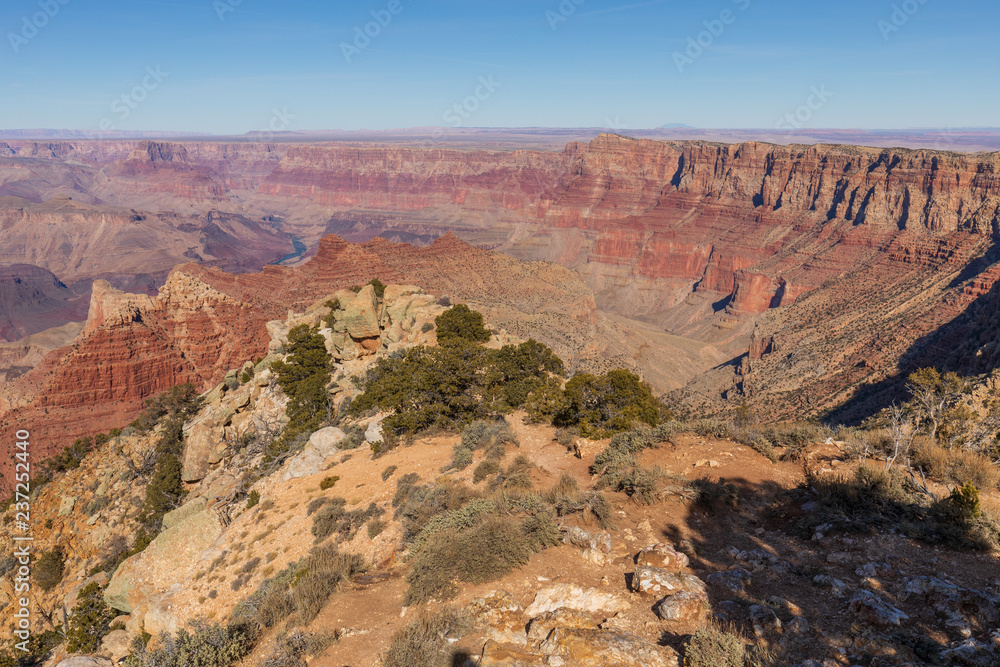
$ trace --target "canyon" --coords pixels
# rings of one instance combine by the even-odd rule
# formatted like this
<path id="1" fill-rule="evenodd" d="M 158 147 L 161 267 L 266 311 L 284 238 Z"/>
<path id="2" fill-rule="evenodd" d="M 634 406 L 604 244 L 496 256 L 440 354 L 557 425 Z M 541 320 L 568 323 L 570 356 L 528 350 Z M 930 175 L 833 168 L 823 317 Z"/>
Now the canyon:
<path id="1" fill-rule="evenodd" d="M 418 147 L 371 143 L 251 143 L 196 141 L 35 141 L 11 138 L 0 143 L 0 280 L 5 296 L 0 332 L 14 347 L 3 350 L 7 382 L 0 387 L 0 414 L 5 430 L 27 422 L 48 424 L 54 448 L 96 426 L 122 423 L 151 394 L 184 380 L 208 386 L 232 368 L 264 352 L 266 322 L 324 295 L 374 278 L 425 287 L 430 293 L 468 302 L 512 334 L 546 341 L 575 369 L 632 368 L 681 410 L 695 414 L 725 411 L 746 401 L 766 420 L 831 415 L 859 420 L 898 396 L 901 376 L 922 363 L 984 373 L 1000 351 L 990 320 L 998 305 L 996 237 L 1000 215 L 1000 155 L 833 145 L 720 144 L 701 141 L 663 141 L 602 134 L 588 143 L 570 142 L 561 150 Z M 46 348 L 14 341 L 73 323 L 82 334 L 46 334 Z M 292 250 L 293 240 L 307 247 L 303 257 Z"/>

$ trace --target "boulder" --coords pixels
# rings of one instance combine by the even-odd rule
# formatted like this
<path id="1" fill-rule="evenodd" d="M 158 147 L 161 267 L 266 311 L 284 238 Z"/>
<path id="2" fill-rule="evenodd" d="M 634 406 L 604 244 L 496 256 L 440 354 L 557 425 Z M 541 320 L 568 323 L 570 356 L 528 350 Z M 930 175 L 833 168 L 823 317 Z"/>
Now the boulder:
<path id="1" fill-rule="evenodd" d="M 611 614 L 627 610 L 631 605 L 618 596 L 592 588 L 588 589 L 569 584 L 559 584 L 543 589 L 537 593 L 532 603 L 525 611 L 528 616 L 534 617 L 563 607 L 588 612 L 605 612 Z"/>
<path id="2" fill-rule="evenodd" d="M 563 657 L 567 664 L 577 667 L 604 667 L 610 665 L 617 667 L 680 667 L 680 660 L 676 651 L 669 647 L 662 647 L 649 641 L 628 633 L 615 631 L 555 628 L 540 648 L 545 655 Z"/>
<path id="3" fill-rule="evenodd" d="M 159 534 L 144 551 L 128 559 L 117 569 L 104 593 L 105 602 L 112 608 L 131 614 L 135 608 L 152 596 L 167 591 L 173 584 L 185 581 L 205 550 L 209 548 L 222 533 L 223 527 L 214 511 L 205 509 L 191 515 Z"/>
<path id="4" fill-rule="evenodd" d="M 117 664 L 132 652 L 132 636 L 125 630 L 114 630 L 104 637 L 101 643 L 101 648 L 102 652 L 109 654 L 113 663 Z"/>
<path id="5" fill-rule="evenodd" d="M 658 616 L 665 621 L 681 623 L 703 623 L 708 617 L 711 607 L 707 594 L 703 591 L 682 591 L 666 597 L 658 603 L 655 609 Z"/>
<path id="6" fill-rule="evenodd" d="M 76 503 L 76 498 L 72 496 L 64 496 L 61 500 L 58 512 L 58 517 L 67 516 L 72 513 Z"/>
<path id="7" fill-rule="evenodd" d="M 283 481 L 313 475 L 318 473 L 325 462 L 325 457 L 314 449 L 307 448 L 290 459 L 282 476 Z"/>
<path id="8" fill-rule="evenodd" d="M 365 432 L 365 438 L 368 443 L 375 444 L 383 442 L 382 426 L 383 416 L 370 423 Z"/>
<path id="9" fill-rule="evenodd" d="M 61 661 L 55 667 L 112 667 L 112 662 L 107 659 L 98 657 L 78 656 L 74 656 Z"/>
<path id="10" fill-rule="evenodd" d="M 633 589 L 638 592 L 664 594 L 668 595 L 685 592 L 705 593 L 705 584 L 698 577 L 685 573 L 675 573 L 664 569 L 647 566 L 640 566 L 636 569 L 632 582 Z"/>
<path id="11" fill-rule="evenodd" d="M 487 637 L 497 642 L 524 645 L 526 641 L 523 609 L 508 591 L 495 591 L 482 598 L 478 598 L 468 605 L 467 610 L 477 622 L 487 627 Z"/>
<path id="12" fill-rule="evenodd" d="M 606 554 L 611 552 L 612 546 L 610 533 L 604 531 L 594 534 L 575 526 L 573 526 L 567 529 L 563 537 L 564 542 L 568 543 L 586 550 L 587 549 L 597 550 Z"/>
<path id="13" fill-rule="evenodd" d="M 172 611 L 179 601 L 179 597 L 182 591 L 182 584 L 176 583 L 171 586 L 169 590 L 157 599 L 151 606 L 149 610 L 143 617 L 143 626 L 145 631 L 153 636 L 176 633 L 181 627 L 181 622 Z"/>
<path id="14" fill-rule="evenodd" d="M 640 551 L 636 558 L 636 564 L 640 566 L 649 566 L 658 568 L 673 572 L 678 572 L 689 566 L 690 561 L 688 556 L 676 550 L 671 545 L 660 543 L 648 547 Z"/>
<path id="15" fill-rule="evenodd" d="M 344 431 L 335 427 L 326 427 L 315 432 L 311 435 L 308 442 L 308 446 L 314 449 L 325 458 L 331 457 L 338 453 L 342 445 L 347 441 L 348 437 Z"/>
<path id="16" fill-rule="evenodd" d="M 183 463 L 182 468 L 182 481 L 190 483 L 197 482 L 204 478 L 211 469 L 210 460 L 218 438 L 214 430 L 203 424 L 195 424 L 191 428 L 186 437 Z"/>
<path id="17" fill-rule="evenodd" d="M 187 502 L 180 507 L 165 514 L 162 520 L 163 529 L 168 530 L 179 523 L 205 509 L 207 502 L 204 497 L 198 497 Z"/>
<path id="18" fill-rule="evenodd" d="M 337 320 L 338 330 L 342 327 L 351 338 L 358 340 L 379 337 L 380 329 L 378 318 L 378 304 L 373 285 L 366 285 L 351 299 L 344 298 L 341 302 L 342 313 L 338 312 Z"/>

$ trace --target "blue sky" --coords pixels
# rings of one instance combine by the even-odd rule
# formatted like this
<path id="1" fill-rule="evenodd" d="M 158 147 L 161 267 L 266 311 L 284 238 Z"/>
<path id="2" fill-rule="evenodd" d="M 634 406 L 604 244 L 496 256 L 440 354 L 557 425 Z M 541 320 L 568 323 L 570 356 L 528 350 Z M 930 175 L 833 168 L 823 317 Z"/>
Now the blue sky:
<path id="1" fill-rule="evenodd" d="M 362 0 L 360 2 L 308 2 L 295 0 L 4 0 L 0 9 L 0 128 L 46 128 L 202 131 L 229 134 L 265 129 L 373 129 L 461 125 L 647 128 L 675 122 L 699 127 L 774 127 L 783 117 L 798 112 L 798 123 L 811 129 L 1000 126 L 1000 3 L 995 0 Z M 367 45 L 357 34 L 367 28 L 374 36 Z"/>

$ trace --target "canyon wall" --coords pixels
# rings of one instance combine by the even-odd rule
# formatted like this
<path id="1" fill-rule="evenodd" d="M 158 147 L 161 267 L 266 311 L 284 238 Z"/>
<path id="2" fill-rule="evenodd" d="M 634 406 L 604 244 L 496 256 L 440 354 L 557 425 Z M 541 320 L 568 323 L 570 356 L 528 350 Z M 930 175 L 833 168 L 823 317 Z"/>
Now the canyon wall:
<path id="1" fill-rule="evenodd" d="M 473 299 L 466 282 L 482 292 L 484 310 L 511 281 L 504 273 L 479 276 L 479 264 L 454 258 L 457 239 L 501 251 L 519 260 L 556 262 L 573 271 L 599 312 L 589 325 L 607 333 L 644 332 L 623 363 L 641 369 L 663 391 L 689 385 L 674 398 L 695 410 L 746 399 L 781 417 L 818 413 L 903 370 L 930 335 L 991 294 L 995 283 L 992 250 L 1000 216 L 1000 155 L 828 145 L 808 146 L 639 140 L 605 133 L 588 144 L 571 143 L 563 151 L 422 149 L 365 144 L 269 144 L 147 141 L 69 142 L 7 141 L 0 149 L 0 193 L 45 205 L 78 208 L 63 218 L 63 227 L 84 229 L 99 209 L 106 228 L 128 229 L 130 212 L 143 217 L 137 229 L 191 230 L 199 241 L 189 253 L 168 252 L 162 263 L 191 259 L 244 271 L 264 256 L 245 259 L 249 248 L 279 249 L 268 232 L 301 237 L 320 261 L 306 264 L 321 284 L 407 277 L 431 290 Z M 268 280 L 287 285 L 286 297 L 297 303 L 315 295 L 311 289 L 288 284 L 287 269 L 272 266 L 243 280 L 203 266 L 183 269 L 252 309 L 271 309 Z M 332 229 L 345 238 L 389 237 L 420 242 L 445 236 L 423 255 L 397 251 L 393 245 L 365 246 L 378 260 L 321 240 Z M 26 212 L 15 212 L 8 196 L 0 227 L 12 240 L 11 262 L 21 246 L 40 262 L 39 244 L 53 249 L 58 236 L 26 237 Z M 196 377 L 208 378 L 219 371 L 198 358 L 196 334 L 181 352 Z M 599 357 L 579 332 L 560 343 L 571 358 Z M 62 271 L 98 272 L 102 267 L 67 252 L 56 256 Z M 535 302 L 520 292 L 517 310 L 528 312 L 562 296 L 533 287 Z M 451 285 L 438 274 L 447 257 L 469 276 Z M 66 237 L 65 247 L 100 247 L 100 236 Z M 591 307 L 574 295 L 567 310 L 581 317 Z M 182 327 L 165 320 L 156 324 L 179 340 Z M 545 328 L 541 320 L 517 326 L 532 334 Z M 219 334 L 207 320 L 199 325 L 208 340 Z M 414 259 L 393 263 L 384 260 L 394 253 Z M 567 273 L 547 277 L 565 283 Z"/>

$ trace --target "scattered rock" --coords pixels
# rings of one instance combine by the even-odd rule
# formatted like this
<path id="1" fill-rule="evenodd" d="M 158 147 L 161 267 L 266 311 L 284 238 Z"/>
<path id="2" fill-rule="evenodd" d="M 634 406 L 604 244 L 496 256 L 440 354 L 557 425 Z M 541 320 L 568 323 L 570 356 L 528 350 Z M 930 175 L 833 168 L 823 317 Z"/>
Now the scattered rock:
<path id="1" fill-rule="evenodd" d="M 101 650 L 110 655 L 112 662 L 116 664 L 132 653 L 132 636 L 125 630 L 113 630 L 101 640 Z"/>
<path id="2" fill-rule="evenodd" d="M 742 594 L 746 592 L 746 587 L 752 584 L 752 576 L 750 572 L 745 569 L 738 567 L 725 571 L 714 573 L 706 577 L 706 581 L 710 584 L 722 587 L 734 593 Z"/>
<path id="3" fill-rule="evenodd" d="M 773 609 L 760 605 L 752 605 L 750 608 L 750 616 L 755 635 L 759 639 L 768 639 L 783 632 L 782 624 L 780 620 Z"/>
<path id="4" fill-rule="evenodd" d="M 817 575 L 813 578 L 813 582 L 818 585 L 823 587 L 827 587 L 838 597 L 844 597 L 848 588 L 846 583 L 840 580 L 827 575 Z"/>
<path id="5" fill-rule="evenodd" d="M 636 564 L 654 567 L 670 571 L 677 572 L 689 566 L 690 561 L 687 555 L 676 550 L 668 544 L 660 543 L 648 547 L 640 551 L 636 558 Z"/>
<path id="6" fill-rule="evenodd" d="M 682 591 L 666 597 L 657 604 L 655 611 L 660 618 L 666 621 L 686 623 L 700 623 L 706 620 L 711 608 L 708 596 L 704 591 Z"/>
<path id="7" fill-rule="evenodd" d="M 526 644 L 526 638 L 523 608 L 513 597 L 509 592 L 500 590 L 491 592 L 482 598 L 477 598 L 467 606 L 467 610 L 474 619 L 488 628 L 487 635 L 490 639 L 502 643 L 511 643 L 521 645 Z"/>
<path id="8" fill-rule="evenodd" d="M 585 549 L 597 550 L 606 554 L 612 552 L 612 545 L 610 533 L 603 531 L 595 535 L 576 526 L 573 526 L 565 530 L 563 537 L 564 542 Z"/>
<path id="9" fill-rule="evenodd" d="M 61 661 L 55 667 L 112 667 L 112 662 L 104 658 L 97 657 L 75 656 Z"/>
<path id="10" fill-rule="evenodd" d="M 61 500 L 58 512 L 59 517 L 66 516 L 72 513 L 76 503 L 76 498 L 72 496 L 64 496 Z"/>
<path id="11" fill-rule="evenodd" d="M 640 566 L 636 568 L 632 583 L 633 590 L 644 593 L 658 593 L 673 594 L 686 591 L 687 592 L 704 593 L 706 584 L 697 577 L 686 573 L 675 573 L 664 569 L 647 566 Z"/>
<path id="12" fill-rule="evenodd" d="M 627 610 L 631 606 L 628 602 L 616 595 L 591 588 L 587 589 L 578 586 L 567 584 L 559 584 L 543 589 L 537 593 L 532 603 L 524 612 L 530 617 L 535 617 L 547 612 L 556 610 L 562 607 L 588 612 L 606 612 L 611 614 Z"/>
<path id="13" fill-rule="evenodd" d="M 850 609 L 857 614 L 861 621 L 870 625 L 881 627 L 896 626 L 900 625 L 901 621 L 909 618 L 906 614 L 871 592 L 861 589 L 852 599 L 850 603 Z"/>

